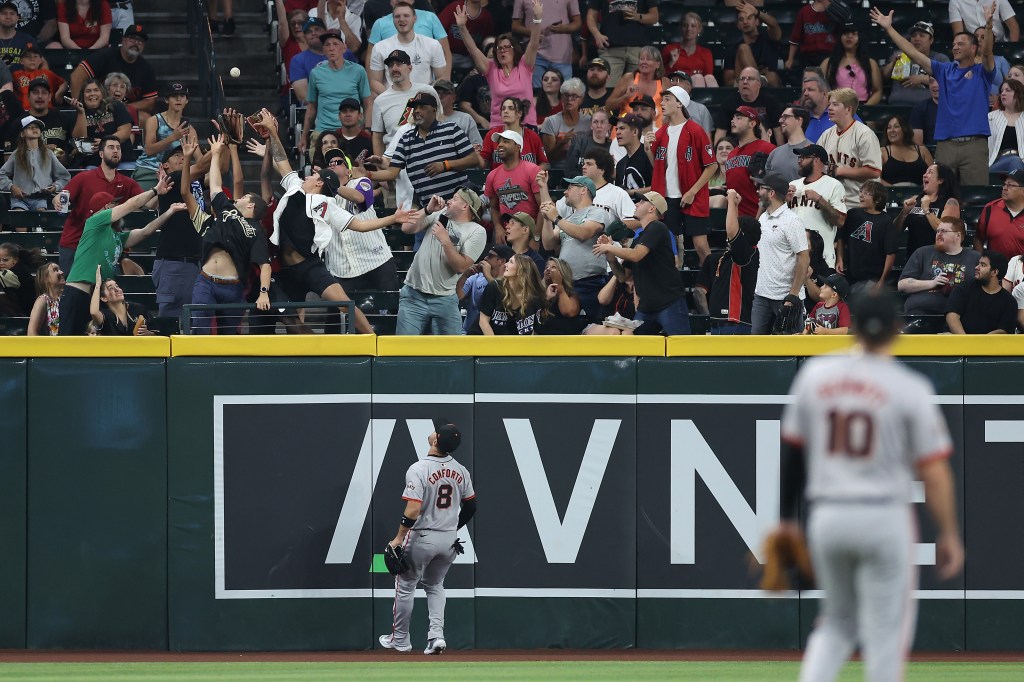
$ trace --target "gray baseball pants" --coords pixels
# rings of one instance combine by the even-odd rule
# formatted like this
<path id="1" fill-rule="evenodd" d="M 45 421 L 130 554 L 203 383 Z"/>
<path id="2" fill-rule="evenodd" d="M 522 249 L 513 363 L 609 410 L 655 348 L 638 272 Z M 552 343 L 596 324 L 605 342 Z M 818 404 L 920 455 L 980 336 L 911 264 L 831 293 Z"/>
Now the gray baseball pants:
<path id="1" fill-rule="evenodd" d="M 410 646 L 409 629 L 417 584 L 421 584 L 426 594 L 429 620 L 428 640 L 444 637 L 444 615 L 446 600 L 443 581 L 451 565 L 457 556 L 452 546 L 457 537 L 457 531 L 422 531 L 414 530 L 409 533 L 405 549 L 410 565 L 410 569 L 396 577 L 396 594 L 394 607 L 393 640 L 398 647 Z"/>

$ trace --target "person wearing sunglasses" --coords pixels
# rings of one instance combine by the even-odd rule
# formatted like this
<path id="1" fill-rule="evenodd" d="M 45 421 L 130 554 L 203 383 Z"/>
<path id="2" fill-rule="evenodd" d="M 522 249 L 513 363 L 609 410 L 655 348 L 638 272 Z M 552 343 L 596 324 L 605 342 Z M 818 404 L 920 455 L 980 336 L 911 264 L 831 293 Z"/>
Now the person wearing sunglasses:
<path id="1" fill-rule="evenodd" d="M 840 37 L 828 58 L 822 62 L 822 70 L 831 88 L 849 88 L 856 91 L 859 103 L 871 105 L 880 103 L 883 95 L 881 71 L 876 62 L 867 55 L 866 42 L 861 40 L 858 27 L 850 22 L 843 25 L 839 30 Z"/>

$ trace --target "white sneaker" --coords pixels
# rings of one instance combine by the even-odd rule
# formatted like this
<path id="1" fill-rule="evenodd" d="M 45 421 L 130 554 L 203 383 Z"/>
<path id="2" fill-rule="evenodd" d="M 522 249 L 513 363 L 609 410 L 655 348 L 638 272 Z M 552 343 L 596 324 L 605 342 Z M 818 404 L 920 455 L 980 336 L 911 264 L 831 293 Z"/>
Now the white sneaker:
<path id="1" fill-rule="evenodd" d="M 442 638 L 435 638 L 429 640 L 428 644 L 424 652 L 425 655 L 439 655 L 443 653 L 447 646 L 445 640 Z"/>
<path id="2" fill-rule="evenodd" d="M 409 652 L 412 650 L 412 646 L 400 647 L 393 642 L 393 635 L 381 635 L 378 640 L 380 644 L 383 648 L 395 650 L 401 652 Z"/>

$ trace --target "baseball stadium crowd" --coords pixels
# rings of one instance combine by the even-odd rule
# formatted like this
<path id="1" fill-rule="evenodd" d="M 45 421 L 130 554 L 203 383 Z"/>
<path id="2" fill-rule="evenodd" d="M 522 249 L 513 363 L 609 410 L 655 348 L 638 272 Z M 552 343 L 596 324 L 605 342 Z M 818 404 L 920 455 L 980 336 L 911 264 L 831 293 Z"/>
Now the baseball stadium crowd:
<path id="1" fill-rule="evenodd" d="M 143 55 L 149 34 L 131 15 L 131 1 L 40 0 L 27 18 L 19 3 L 0 1 L 0 189 L 7 204 L 0 244 L 0 316 L 26 319 L 28 335 L 151 334 L 175 326 L 187 304 L 221 304 L 192 310 L 185 321 L 193 333 L 307 333 L 338 318 L 275 304 L 353 301 L 355 331 L 406 334 L 846 334 L 850 327 L 849 296 L 890 286 L 904 297 L 905 333 L 1016 333 L 1024 324 L 1024 68 L 1020 29 L 1009 0 L 894 1 L 869 10 L 837 0 L 692 0 L 414 0 L 266 0 L 283 86 L 260 112 L 199 112 L 187 83 L 161 81 Z M 210 29 L 218 42 L 236 37 L 231 0 L 211 4 Z M 126 302 L 124 285 L 151 276 L 155 303 Z M 52 223 L 61 234 L 56 250 L 33 248 L 32 230 Z M 51 58 L 86 49 L 66 80 L 51 69 Z M 245 178 L 243 159 L 259 159 L 260 177 Z"/>

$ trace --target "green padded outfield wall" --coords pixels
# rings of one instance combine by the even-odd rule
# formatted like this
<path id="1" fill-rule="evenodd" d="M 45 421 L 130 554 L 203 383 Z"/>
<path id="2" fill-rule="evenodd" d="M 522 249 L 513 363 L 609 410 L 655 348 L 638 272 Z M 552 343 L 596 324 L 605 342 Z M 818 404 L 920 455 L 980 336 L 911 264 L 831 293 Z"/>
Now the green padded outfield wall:
<path id="1" fill-rule="evenodd" d="M 27 437 L 27 391 L 26 387 L 28 359 L 0 359 L 0 432 L 3 436 L 3 446 L 0 450 L 0 546 L 4 555 L 0 565 L 0 648 L 24 648 L 26 644 L 26 489 Z"/>

